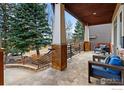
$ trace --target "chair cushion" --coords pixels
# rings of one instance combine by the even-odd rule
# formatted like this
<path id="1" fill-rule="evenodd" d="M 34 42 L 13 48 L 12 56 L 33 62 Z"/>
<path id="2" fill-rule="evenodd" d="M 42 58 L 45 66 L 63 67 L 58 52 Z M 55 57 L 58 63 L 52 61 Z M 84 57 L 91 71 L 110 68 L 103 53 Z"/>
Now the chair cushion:
<path id="1" fill-rule="evenodd" d="M 101 70 L 105 70 L 105 68 L 104 67 L 92 65 L 93 70 L 94 69 Z"/>
<path id="2" fill-rule="evenodd" d="M 107 46 L 103 44 L 98 45 L 101 47 L 99 48 L 105 48 Z"/>
<path id="3" fill-rule="evenodd" d="M 92 74 L 95 75 L 100 76 L 104 78 L 116 80 L 121 80 L 121 76 L 119 75 L 115 75 L 110 73 L 106 71 L 106 69 L 100 66 L 92 66 L 92 72 L 93 70 Z"/>
<path id="4" fill-rule="evenodd" d="M 119 58 L 120 60 L 120 57 L 116 55 L 111 55 L 111 58 Z"/>
<path id="5" fill-rule="evenodd" d="M 120 58 L 116 57 L 112 57 L 109 62 L 110 65 L 121 66 L 122 66 L 122 63 Z M 114 70 L 110 68 L 105 69 L 107 70 L 107 72 L 111 73 L 115 75 L 121 74 L 120 73 L 120 71 L 118 70 Z"/>
<path id="6" fill-rule="evenodd" d="M 105 64 L 108 64 L 111 58 L 111 56 L 107 56 L 104 61 Z"/>
<path id="7" fill-rule="evenodd" d="M 119 58 L 120 60 L 120 57 L 115 55 L 110 55 L 106 57 L 104 61 L 105 64 L 109 64 L 111 58 Z"/>
<path id="8" fill-rule="evenodd" d="M 101 51 L 101 48 L 95 48 L 94 51 Z"/>

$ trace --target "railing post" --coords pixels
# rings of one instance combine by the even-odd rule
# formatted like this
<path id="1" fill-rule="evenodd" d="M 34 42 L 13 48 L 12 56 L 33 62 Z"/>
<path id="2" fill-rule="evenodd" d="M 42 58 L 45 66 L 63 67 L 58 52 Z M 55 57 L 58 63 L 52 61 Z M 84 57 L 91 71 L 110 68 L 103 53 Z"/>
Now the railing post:
<path id="1" fill-rule="evenodd" d="M 70 59 L 72 56 L 72 45 L 70 43 Z"/>
<path id="2" fill-rule="evenodd" d="M 4 63 L 3 59 L 4 53 L 3 54 L 4 50 L 0 48 L 0 85 L 4 85 Z"/>
<path id="3" fill-rule="evenodd" d="M 88 61 L 88 83 L 91 83 L 90 77 L 92 70 L 92 66 Z"/>
<path id="4" fill-rule="evenodd" d="M 122 82 L 121 82 L 123 86 L 124 84 L 124 71 L 122 71 L 121 74 Z"/>
<path id="5" fill-rule="evenodd" d="M 80 47 L 81 47 L 79 42 L 79 53 L 81 52 L 81 48 Z"/>

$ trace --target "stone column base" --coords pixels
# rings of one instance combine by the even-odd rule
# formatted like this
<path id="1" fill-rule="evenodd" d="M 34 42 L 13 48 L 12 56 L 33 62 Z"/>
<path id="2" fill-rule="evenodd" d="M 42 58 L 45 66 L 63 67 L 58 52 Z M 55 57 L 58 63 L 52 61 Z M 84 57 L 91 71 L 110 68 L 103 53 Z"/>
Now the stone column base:
<path id="1" fill-rule="evenodd" d="M 61 71 L 67 68 L 67 45 L 66 44 L 62 45 L 53 44 L 52 46 L 53 47 L 51 48 L 56 50 L 53 50 L 52 55 L 52 67 L 56 69 Z"/>
<path id="2" fill-rule="evenodd" d="M 0 49 L 0 85 L 4 85 L 4 68 L 3 55 L 3 49 Z"/>
<path id="3" fill-rule="evenodd" d="M 91 42 L 87 41 L 84 41 L 83 46 L 83 50 L 86 51 L 91 51 Z"/>

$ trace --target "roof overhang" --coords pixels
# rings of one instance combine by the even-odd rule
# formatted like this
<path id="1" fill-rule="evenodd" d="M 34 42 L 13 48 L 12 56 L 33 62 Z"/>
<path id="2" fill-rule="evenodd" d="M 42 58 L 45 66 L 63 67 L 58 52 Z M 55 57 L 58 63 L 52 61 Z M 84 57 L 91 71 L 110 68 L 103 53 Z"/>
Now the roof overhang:
<path id="1" fill-rule="evenodd" d="M 71 14 L 85 24 L 92 25 L 96 25 L 110 23 L 112 22 L 112 17 L 115 10 L 117 4 L 115 3 L 64 3 L 65 7 L 65 10 Z"/>

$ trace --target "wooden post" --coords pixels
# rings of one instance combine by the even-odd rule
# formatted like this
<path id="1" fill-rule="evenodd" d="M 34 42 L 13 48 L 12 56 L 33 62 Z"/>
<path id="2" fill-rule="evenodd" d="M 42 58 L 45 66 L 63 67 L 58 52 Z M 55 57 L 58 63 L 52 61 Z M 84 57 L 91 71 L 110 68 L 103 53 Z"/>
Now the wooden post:
<path id="1" fill-rule="evenodd" d="M 52 49 L 54 49 L 52 52 L 52 67 L 58 70 L 62 70 L 60 71 L 64 70 L 67 66 L 67 49 L 66 38 L 65 25 L 64 10 L 64 5 L 62 4 L 57 3 L 56 5 L 55 3 L 55 19 L 54 23 L 53 38 Z"/>
<path id="2" fill-rule="evenodd" d="M 3 57 L 4 53 L 3 55 L 3 49 L 0 49 L 0 85 L 4 85 L 4 66 Z"/>
<path id="3" fill-rule="evenodd" d="M 89 38 L 89 28 L 86 24 L 85 28 L 84 39 L 83 47 L 84 51 L 91 51 L 91 44 Z"/>
<path id="4" fill-rule="evenodd" d="M 90 77 L 92 68 L 91 64 L 88 62 L 88 83 L 91 83 Z"/>

